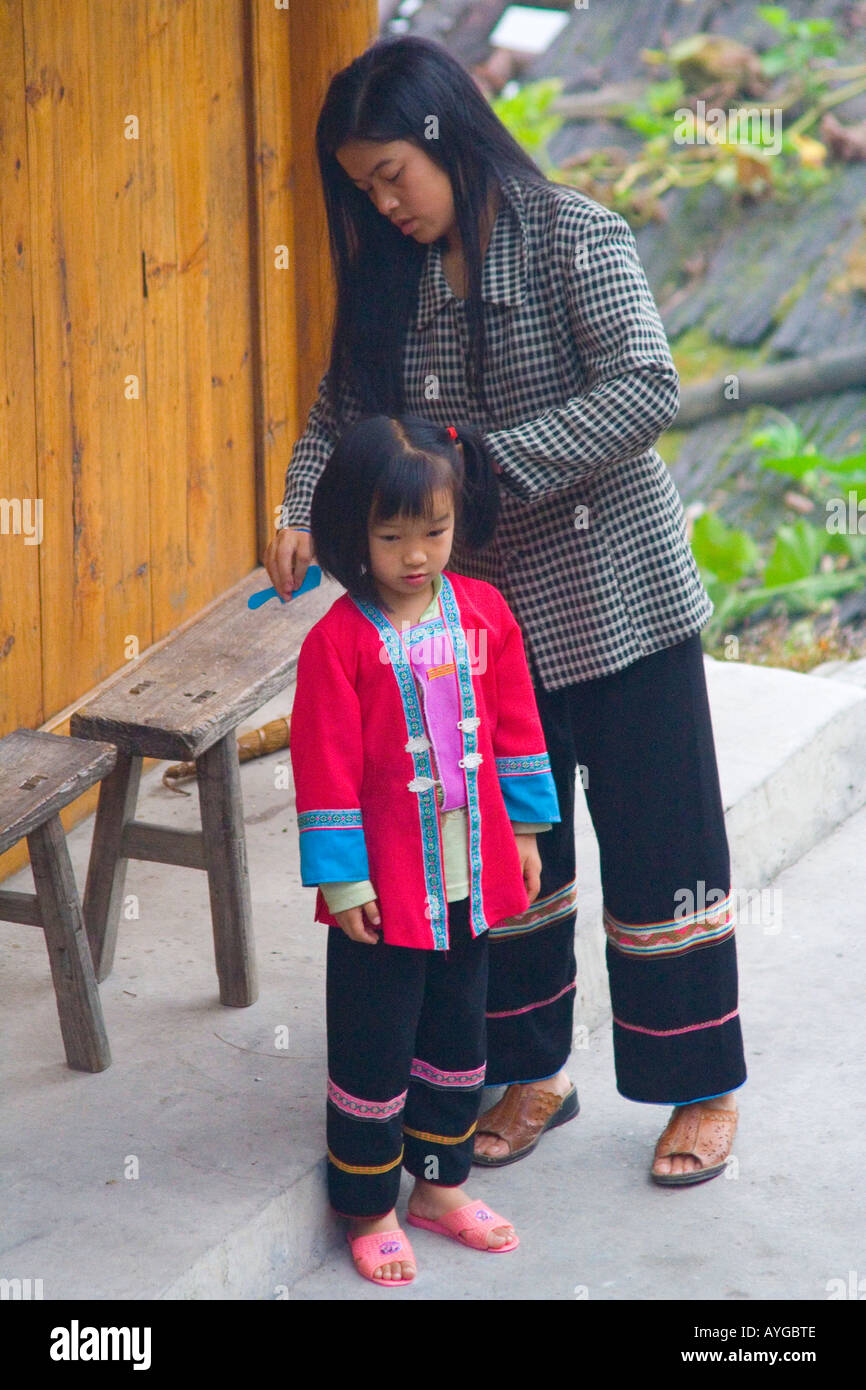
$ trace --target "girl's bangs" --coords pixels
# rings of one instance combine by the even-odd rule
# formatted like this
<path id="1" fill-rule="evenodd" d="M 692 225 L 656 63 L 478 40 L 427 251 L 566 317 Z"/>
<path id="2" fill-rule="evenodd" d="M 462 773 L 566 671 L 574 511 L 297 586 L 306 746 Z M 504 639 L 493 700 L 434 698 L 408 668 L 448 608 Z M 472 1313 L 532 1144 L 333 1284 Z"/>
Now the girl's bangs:
<path id="1" fill-rule="evenodd" d="M 372 500 L 370 520 L 373 525 L 397 516 L 431 519 L 433 515 L 433 494 L 447 488 L 455 499 L 457 491 L 457 481 L 452 465 L 445 457 L 420 453 L 410 453 L 389 461 L 377 483 Z"/>

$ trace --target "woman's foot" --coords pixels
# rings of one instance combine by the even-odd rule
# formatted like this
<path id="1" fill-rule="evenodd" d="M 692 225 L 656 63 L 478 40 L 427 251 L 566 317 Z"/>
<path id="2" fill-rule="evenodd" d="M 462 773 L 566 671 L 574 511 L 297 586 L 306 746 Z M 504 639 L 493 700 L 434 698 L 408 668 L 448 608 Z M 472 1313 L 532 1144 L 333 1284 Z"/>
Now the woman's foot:
<path id="1" fill-rule="evenodd" d="M 434 1221 L 441 1219 L 446 1213 L 465 1206 L 473 1201 L 462 1188 L 446 1187 L 428 1182 L 422 1179 L 416 1179 L 414 1188 L 409 1198 L 408 1209 L 415 1216 Z M 491 1229 L 487 1234 L 487 1246 L 494 1249 L 510 1243 L 515 1237 L 515 1230 L 509 1223 Z"/>
<path id="2" fill-rule="evenodd" d="M 543 1080 L 524 1084 L 515 1084 L 508 1088 L 505 1095 L 509 1095 L 513 1092 L 548 1091 L 561 1097 L 566 1095 L 571 1088 L 571 1083 L 566 1072 L 562 1070 L 554 1076 Z M 510 1151 L 510 1145 L 503 1139 L 490 1134 L 477 1134 L 474 1144 L 474 1154 L 497 1158 L 506 1157 Z M 480 1129 L 484 1118 L 482 1114 L 478 1123 Z"/>
<path id="3" fill-rule="evenodd" d="M 366 1235 L 396 1230 L 399 1226 L 396 1210 L 392 1210 L 383 1217 L 369 1219 L 351 1218 L 349 1234 L 352 1239 Z M 416 1269 L 413 1261 L 408 1259 L 398 1260 L 392 1259 L 373 1269 L 372 1273 L 375 1278 L 398 1280 L 410 1280 L 415 1277 Z"/>
<path id="4" fill-rule="evenodd" d="M 652 1172 L 661 1176 L 686 1174 L 699 1171 L 702 1166 L 699 1160 L 692 1154 L 675 1154 L 668 1157 L 660 1157 L 653 1162 Z M 675 1109 L 685 1111 L 693 1108 L 737 1111 L 737 1105 L 734 1093 L 727 1093 L 726 1095 L 714 1097 L 693 1103 L 689 1106 L 675 1107 Z"/>

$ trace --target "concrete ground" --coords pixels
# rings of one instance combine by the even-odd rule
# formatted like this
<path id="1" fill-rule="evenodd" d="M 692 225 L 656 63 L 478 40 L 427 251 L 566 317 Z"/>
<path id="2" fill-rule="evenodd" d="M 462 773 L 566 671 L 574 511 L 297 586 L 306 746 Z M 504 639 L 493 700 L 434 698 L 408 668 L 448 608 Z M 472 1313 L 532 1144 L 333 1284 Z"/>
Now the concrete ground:
<path id="1" fill-rule="evenodd" d="M 545 1138 L 533 1158 L 499 1171 L 473 1170 L 472 1191 L 512 1217 L 523 1241 L 516 1253 L 495 1260 L 422 1232 L 411 1233 L 421 1271 L 413 1286 L 388 1292 L 359 1279 L 324 1197 L 323 927 L 312 922 L 312 891 L 299 885 L 295 816 L 286 752 L 241 767 L 260 983 L 260 998 L 246 1010 L 218 1004 L 206 879 L 197 871 L 132 861 L 114 971 L 100 988 L 114 1064 L 102 1074 L 74 1073 L 65 1064 L 44 942 L 33 927 L 2 923 L 3 1118 L 0 1122 L 0 1279 L 42 1279 L 45 1299 L 435 1299 L 826 1298 L 829 1280 L 866 1276 L 860 1173 L 863 1129 L 851 1120 L 864 1093 L 863 1029 L 864 957 L 858 948 L 866 883 L 866 693 L 858 684 L 710 661 L 706 663 L 737 886 L 754 907 L 739 929 L 743 1021 L 751 1079 L 741 1093 L 742 1120 L 729 1172 L 705 1186 L 684 1190 L 657 1189 L 646 1177 L 652 1148 L 668 1112 L 623 1101 L 613 1087 L 596 847 L 583 804 L 577 818 L 581 902 L 578 941 L 580 979 L 573 1069 L 583 1107 L 577 1120 Z M 196 829 L 198 796 L 182 797 L 161 786 L 164 763 L 145 775 L 138 817 Z M 92 819 L 67 837 L 79 888 L 84 889 Z M 289 712 L 290 689 L 243 727 Z M 29 868 L 3 885 L 22 892 L 33 888 Z"/>
<path id="2" fill-rule="evenodd" d="M 661 1188 L 649 1181 L 647 1169 L 668 1109 L 632 1104 L 615 1091 L 610 1029 L 600 1026 L 571 1058 L 582 1110 L 575 1120 L 544 1138 L 532 1157 L 500 1170 L 474 1169 L 468 1190 L 510 1218 L 522 1240 L 516 1252 L 495 1259 L 426 1232 L 406 1227 L 420 1270 L 413 1285 L 393 1290 L 378 1289 L 351 1271 L 348 1249 L 339 1248 L 290 1290 L 292 1299 L 767 1300 L 822 1300 L 855 1270 L 866 1294 L 866 1209 L 863 1202 L 864 1129 L 858 1118 L 866 1090 L 866 1063 L 862 1041 L 866 968 L 860 940 L 866 891 L 866 810 L 862 810 L 775 880 L 777 921 L 747 926 L 739 931 L 741 1005 L 750 1078 L 739 1094 L 741 1120 L 727 1173 L 692 1189 Z M 404 1174 L 404 1200 L 411 1183 Z"/>

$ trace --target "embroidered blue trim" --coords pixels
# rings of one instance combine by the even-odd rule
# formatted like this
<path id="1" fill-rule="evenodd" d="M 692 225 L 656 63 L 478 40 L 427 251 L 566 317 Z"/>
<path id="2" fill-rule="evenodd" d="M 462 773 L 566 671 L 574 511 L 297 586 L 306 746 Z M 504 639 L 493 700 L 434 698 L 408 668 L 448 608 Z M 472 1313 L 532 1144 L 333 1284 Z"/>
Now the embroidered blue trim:
<path id="1" fill-rule="evenodd" d="M 496 757 L 495 762 L 497 776 L 525 775 L 552 771 L 549 756 L 546 752 L 542 754 L 511 757 Z"/>
<path id="2" fill-rule="evenodd" d="M 299 832 L 314 829 L 355 828 L 362 828 L 361 808 L 354 808 L 350 810 L 320 810 L 301 813 L 297 818 Z"/>
<path id="3" fill-rule="evenodd" d="M 414 627 L 407 629 L 402 635 L 403 640 L 408 648 L 424 641 L 432 641 L 438 638 L 444 638 L 445 628 L 441 618 L 435 618 Z"/>
<path id="4" fill-rule="evenodd" d="M 415 777 L 429 778 L 432 784 L 428 790 L 416 793 L 421 833 L 426 896 L 435 949 L 448 949 L 447 910 L 436 801 L 436 789 L 429 749 L 412 753 Z M 378 631 L 398 684 L 409 738 L 422 738 L 425 731 L 418 693 L 404 640 L 382 612 L 371 601 L 352 596 L 353 602 Z"/>
<path id="5" fill-rule="evenodd" d="M 481 885 L 482 863 L 480 840 L 480 811 L 477 783 L 477 766 L 472 766 L 470 755 L 477 754 L 478 740 L 475 728 L 461 728 L 463 744 L 464 774 L 466 788 L 469 831 L 470 900 L 470 924 L 473 935 L 478 937 L 488 926 L 484 918 Z M 441 608 L 453 647 L 461 704 L 461 721 L 475 718 L 476 708 L 467 642 L 460 624 L 460 614 L 451 582 L 443 572 L 439 598 Z"/>

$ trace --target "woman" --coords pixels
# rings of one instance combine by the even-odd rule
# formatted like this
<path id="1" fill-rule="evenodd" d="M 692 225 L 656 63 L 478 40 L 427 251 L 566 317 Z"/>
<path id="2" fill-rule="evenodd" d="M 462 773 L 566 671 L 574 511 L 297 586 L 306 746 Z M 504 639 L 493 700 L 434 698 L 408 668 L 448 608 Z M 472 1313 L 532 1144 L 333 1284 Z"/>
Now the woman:
<path id="1" fill-rule="evenodd" d="M 342 429 L 366 412 L 415 412 L 446 426 L 462 419 L 479 427 L 500 474 L 501 516 L 495 540 L 475 555 L 455 548 L 451 569 L 496 584 L 521 623 L 562 814 L 562 822 L 540 838 L 541 890 L 528 912 L 491 930 L 487 1085 L 507 1085 L 503 1099 L 479 1120 L 474 1161 L 495 1167 L 529 1155 L 544 1132 L 577 1114 L 577 1094 L 565 1071 L 572 1038 L 576 896 L 573 797 L 578 764 L 600 849 L 617 1086 L 628 1099 L 675 1106 L 652 1161 L 653 1180 L 674 1185 L 702 1181 L 723 1171 L 737 1123 L 733 1091 L 745 1081 L 727 846 L 699 635 L 712 610 L 687 545 L 680 497 L 652 444 L 678 413 L 680 382 L 626 220 L 576 191 L 548 181 L 502 126 L 468 74 L 439 44 L 402 35 L 378 41 L 333 78 L 315 133 L 338 289 L 330 363 L 288 469 L 281 527 L 264 556 L 272 581 L 284 596 L 301 583 L 310 559 L 309 512 L 313 489 Z"/>

